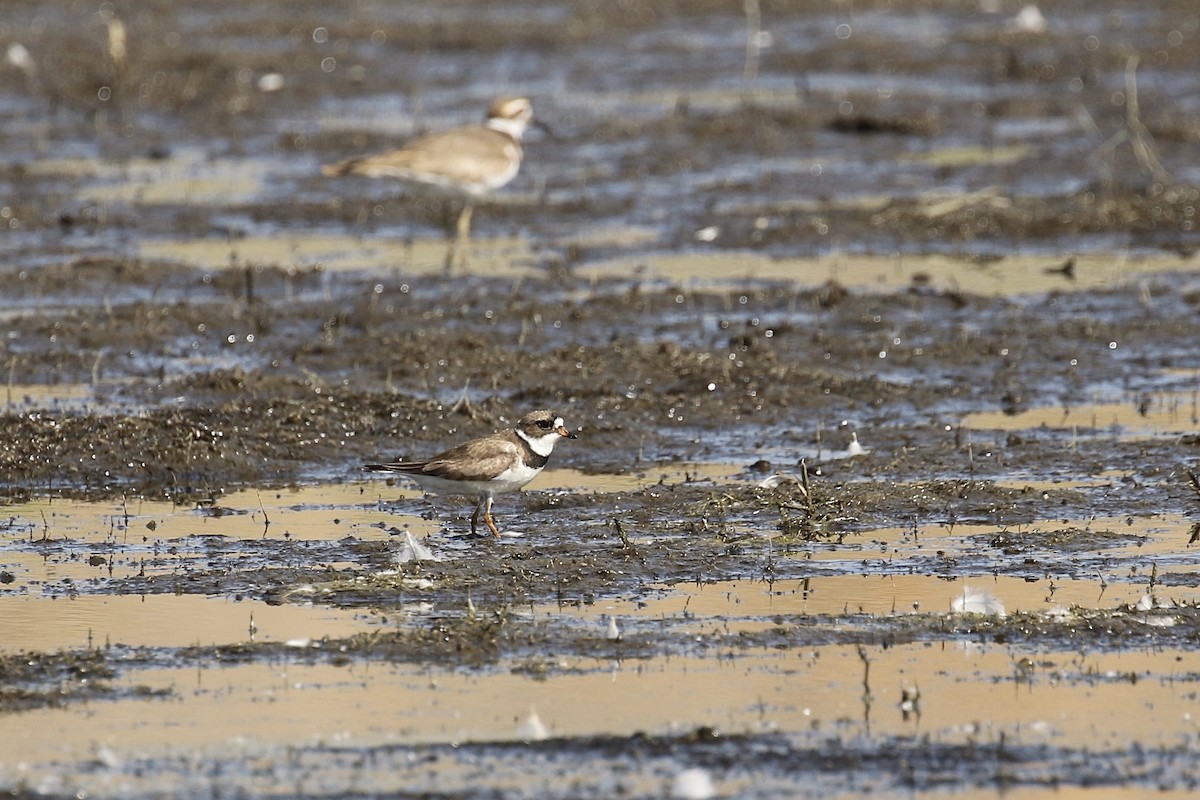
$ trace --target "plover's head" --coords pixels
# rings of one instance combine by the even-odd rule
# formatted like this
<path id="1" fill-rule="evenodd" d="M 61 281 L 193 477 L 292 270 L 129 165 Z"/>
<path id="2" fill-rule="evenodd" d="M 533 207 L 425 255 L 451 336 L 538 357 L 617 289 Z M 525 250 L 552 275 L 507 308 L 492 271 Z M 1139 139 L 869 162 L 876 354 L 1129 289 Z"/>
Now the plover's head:
<path id="1" fill-rule="evenodd" d="M 519 436 L 526 440 L 535 451 L 541 455 L 549 455 L 557 441 L 562 438 L 576 439 L 578 437 L 566 428 L 563 418 L 555 413 L 547 410 L 538 410 L 525 415 L 516 424 L 515 429 Z"/>
<path id="2" fill-rule="evenodd" d="M 493 129 L 507 133 L 515 139 L 520 139 L 533 120 L 532 102 L 526 97 L 510 96 L 499 98 L 492 102 L 487 111 L 486 126 Z"/>

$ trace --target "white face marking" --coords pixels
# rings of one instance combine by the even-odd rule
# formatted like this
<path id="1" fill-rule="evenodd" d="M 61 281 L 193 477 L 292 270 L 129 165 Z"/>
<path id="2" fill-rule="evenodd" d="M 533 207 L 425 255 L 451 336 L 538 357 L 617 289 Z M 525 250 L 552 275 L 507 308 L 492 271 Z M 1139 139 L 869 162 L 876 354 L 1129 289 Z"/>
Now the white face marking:
<path id="1" fill-rule="evenodd" d="M 485 124 L 488 128 L 508 134 L 515 140 L 520 141 L 528 126 L 528 120 L 521 118 L 497 118 L 488 119 Z"/>
<path id="2" fill-rule="evenodd" d="M 554 446 L 561 437 L 557 430 L 565 425 L 563 419 L 560 417 L 555 419 L 554 425 L 552 430 L 540 436 L 535 437 L 531 437 L 521 430 L 517 430 L 516 433 L 529 444 L 531 449 L 540 456 L 547 457 L 551 454 Z"/>

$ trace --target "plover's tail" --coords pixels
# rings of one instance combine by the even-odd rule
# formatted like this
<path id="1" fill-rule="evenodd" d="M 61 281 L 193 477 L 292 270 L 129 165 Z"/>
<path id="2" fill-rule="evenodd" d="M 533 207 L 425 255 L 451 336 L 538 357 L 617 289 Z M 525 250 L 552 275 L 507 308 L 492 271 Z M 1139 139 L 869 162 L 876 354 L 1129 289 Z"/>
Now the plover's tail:
<path id="1" fill-rule="evenodd" d="M 396 462 L 388 464 L 371 464 L 363 465 L 362 470 L 373 472 L 399 472 L 404 473 L 421 472 L 425 466 L 425 462 Z"/>
<path id="2" fill-rule="evenodd" d="M 342 161 L 330 164 L 322 165 L 321 170 L 322 175 L 329 177 L 334 177 L 346 175 L 352 171 L 355 165 L 360 159 L 356 158 Z"/>

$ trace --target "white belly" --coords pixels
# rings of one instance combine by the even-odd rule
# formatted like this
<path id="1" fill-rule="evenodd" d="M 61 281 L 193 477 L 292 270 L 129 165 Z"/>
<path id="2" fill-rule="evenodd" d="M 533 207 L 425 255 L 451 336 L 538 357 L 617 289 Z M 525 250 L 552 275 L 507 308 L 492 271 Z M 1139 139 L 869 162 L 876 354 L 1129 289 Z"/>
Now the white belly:
<path id="1" fill-rule="evenodd" d="M 450 480 L 436 476 L 401 473 L 405 477 L 410 478 L 428 492 L 441 495 L 467 495 L 476 497 L 511 492 L 522 488 L 541 472 L 541 469 L 519 466 L 505 471 L 490 481 L 466 481 Z"/>

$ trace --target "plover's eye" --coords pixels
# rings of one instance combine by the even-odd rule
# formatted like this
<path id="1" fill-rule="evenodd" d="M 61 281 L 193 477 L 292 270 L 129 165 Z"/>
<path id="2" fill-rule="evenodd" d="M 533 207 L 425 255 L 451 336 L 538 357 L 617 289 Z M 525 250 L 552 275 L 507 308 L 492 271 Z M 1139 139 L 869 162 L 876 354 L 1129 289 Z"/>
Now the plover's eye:
<path id="1" fill-rule="evenodd" d="M 548 420 L 543 419 L 537 422 L 538 427 L 545 429 L 549 429 L 552 427 L 552 423 Z"/>

